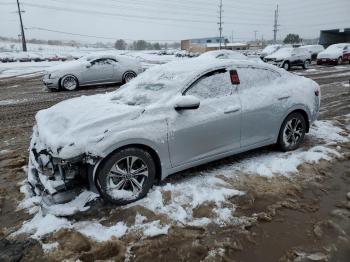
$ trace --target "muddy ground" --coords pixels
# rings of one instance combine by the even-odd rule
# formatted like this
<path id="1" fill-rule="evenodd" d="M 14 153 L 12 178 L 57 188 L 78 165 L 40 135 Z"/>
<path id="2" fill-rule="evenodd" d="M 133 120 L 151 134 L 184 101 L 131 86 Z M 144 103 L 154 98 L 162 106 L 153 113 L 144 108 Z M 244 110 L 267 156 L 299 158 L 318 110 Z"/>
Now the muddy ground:
<path id="1" fill-rule="evenodd" d="M 316 165 L 303 165 L 299 168 L 300 174 L 294 179 L 278 176 L 270 178 L 255 176 L 242 176 L 227 182 L 236 184 L 234 187 L 247 193 L 243 196 L 230 199 L 231 203 L 237 206 L 235 213 L 237 223 L 229 225 L 210 224 L 206 227 L 172 226 L 168 235 L 146 238 L 134 235 L 101 243 L 97 243 L 74 231 L 62 230 L 42 240 L 58 241 L 60 249 L 48 254 L 43 253 L 40 242 L 24 236 L 9 238 L 10 234 L 18 229 L 24 221 L 32 216 L 16 208 L 23 196 L 19 191 L 20 184 L 25 178 L 24 168 L 28 158 L 27 150 L 36 112 L 71 97 L 112 91 L 118 86 L 106 86 L 82 89 L 76 92 L 49 93 L 43 88 L 40 77 L 15 77 L 0 80 L 0 261 L 61 261 L 65 259 L 88 261 L 102 260 L 123 261 L 345 261 L 350 261 L 350 200 L 345 196 L 350 190 L 350 144 L 341 144 L 345 158 L 330 161 L 323 161 Z M 314 67 L 307 71 L 297 70 L 293 73 L 304 75 L 313 79 L 321 85 L 322 95 L 322 104 L 320 119 L 336 120 L 339 126 L 345 125 L 343 115 L 350 114 L 350 88 L 347 84 L 350 78 L 350 65 L 344 65 L 340 67 Z M 120 214 L 114 214 L 114 206 L 107 206 L 98 200 L 89 211 L 76 215 L 76 219 L 106 217 L 110 216 L 110 220 L 118 218 L 130 223 L 137 212 L 153 216 L 146 211 L 135 208 Z M 188 176 L 195 176 L 202 170 L 221 165 L 233 159 L 230 158 L 172 176 L 166 182 L 170 183 Z M 200 217 L 209 215 L 213 207 L 211 202 L 194 210 L 194 216 Z M 304 147 L 311 147 L 313 142 L 306 139 Z M 272 147 L 253 151 L 258 153 L 262 150 L 276 150 Z M 250 152 L 232 158 L 245 158 Z M 108 218 L 104 223 L 108 224 Z"/>

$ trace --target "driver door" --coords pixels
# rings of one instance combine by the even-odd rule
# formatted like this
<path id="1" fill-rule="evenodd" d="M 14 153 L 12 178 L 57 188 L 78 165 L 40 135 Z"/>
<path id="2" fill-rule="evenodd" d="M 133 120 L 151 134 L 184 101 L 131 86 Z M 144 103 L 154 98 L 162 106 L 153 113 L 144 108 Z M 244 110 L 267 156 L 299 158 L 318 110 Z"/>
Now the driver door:
<path id="1" fill-rule="evenodd" d="M 173 167 L 180 166 L 189 163 L 198 161 L 231 151 L 240 148 L 240 143 L 241 103 L 235 86 L 231 82 L 230 71 L 226 69 L 220 69 L 208 73 L 198 79 L 182 94 L 195 96 L 200 99 L 200 105 L 198 109 L 194 110 L 186 110 L 178 111 L 176 119 L 169 120 L 169 147 L 171 162 Z"/>
<path id="2" fill-rule="evenodd" d="M 111 82 L 113 78 L 115 60 L 114 62 L 112 59 L 101 58 L 103 59 L 98 59 L 91 62 L 91 63 L 86 69 L 83 73 L 83 79 L 85 84 L 90 84 L 107 82 Z"/>

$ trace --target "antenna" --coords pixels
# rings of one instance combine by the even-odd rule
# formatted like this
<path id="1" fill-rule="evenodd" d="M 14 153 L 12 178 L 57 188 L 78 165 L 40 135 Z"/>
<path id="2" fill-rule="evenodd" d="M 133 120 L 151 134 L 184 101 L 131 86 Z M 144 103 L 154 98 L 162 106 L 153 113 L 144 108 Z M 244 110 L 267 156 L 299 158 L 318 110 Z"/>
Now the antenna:
<path id="1" fill-rule="evenodd" d="M 274 28 L 273 26 L 274 30 L 273 28 L 274 36 L 274 42 L 276 45 L 277 37 L 277 32 L 279 31 L 278 27 L 280 26 L 278 23 L 279 11 L 279 7 L 277 4 L 277 9 L 275 10 L 274 19 Z"/>
<path id="2" fill-rule="evenodd" d="M 17 0 L 18 13 L 19 15 L 21 30 L 22 46 L 22 48 L 25 53 L 27 50 L 25 35 L 24 31 L 22 18 L 21 13 L 25 11 L 21 11 L 20 6 L 19 0 Z"/>
<path id="3" fill-rule="evenodd" d="M 219 42 L 220 41 L 219 47 L 220 51 L 222 48 L 222 34 L 223 26 L 222 28 L 223 23 L 222 21 L 223 7 L 222 0 L 220 0 L 219 9 L 219 23 L 218 21 L 219 29 L 219 34 L 220 38 Z"/>

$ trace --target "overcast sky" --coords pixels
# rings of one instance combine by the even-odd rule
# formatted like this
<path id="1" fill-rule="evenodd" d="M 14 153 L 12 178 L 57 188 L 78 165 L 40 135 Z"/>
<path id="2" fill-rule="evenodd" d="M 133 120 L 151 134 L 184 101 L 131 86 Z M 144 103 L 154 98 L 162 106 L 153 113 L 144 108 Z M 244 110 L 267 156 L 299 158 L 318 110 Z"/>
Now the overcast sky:
<path id="1" fill-rule="evenodd" d="M 219 0 L 178 0 L 174 1 L 164 0 L 20 0 L 24 12 L 23 17 L 27 38 L 74 40 L 89 42 L 101 41 L 105 42 L 120 38 L 134 40 L 138 39 L 153 40 L 177 40 L 218 35 L 218 8 Z M 280 30 L 277 38 L 282 39 L 288 32 L 297 33 L 304 38 L 318 38 L 320 29 L 328 29 L 350 27 L 350 0 L 230 0 L 223 0 L 223 9 L 224 35 L 230 39 L 233 31 L 234 42 L 253 40 L 255 35 L 255 29 L 258 38 L 273 39 L 273 18 L 276 5 L 279 4 L 280 13 L 279 18 Z M 15 0 L 0 0 L 0 36 L 6 36 L 17 37 L 19 33 L 19 20 L 16 12 L 17 8 Z M 107 39 L 90 38 L 81 36 L 74 36 L 55 32 L 43 31 L 43 29 L 102 37 Z"/>

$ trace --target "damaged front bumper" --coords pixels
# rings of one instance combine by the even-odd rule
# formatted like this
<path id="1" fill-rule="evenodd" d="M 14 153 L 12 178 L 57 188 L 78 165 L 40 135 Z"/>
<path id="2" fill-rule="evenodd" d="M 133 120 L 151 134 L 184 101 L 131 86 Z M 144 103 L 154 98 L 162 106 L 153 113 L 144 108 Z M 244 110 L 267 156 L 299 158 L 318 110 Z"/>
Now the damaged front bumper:
<path id="1" fill-rule="evenodd" d="M 98 193 L 98 191 L 93 180 L 93 173 L 94 165 L 91 164 L 91 159 L 87 160 L 86 156 L 80 156 L 73 159 L 65 160 L 53 157 L 45 150 L 38 152 L 33 147 L 30 151 L 28 167 L 28 183 L 32 189 L 33 195 L 42 196 L 42 199 L 45 205 L 61 204 L 66 203 L 71 201 L 85 189 Z"/>

